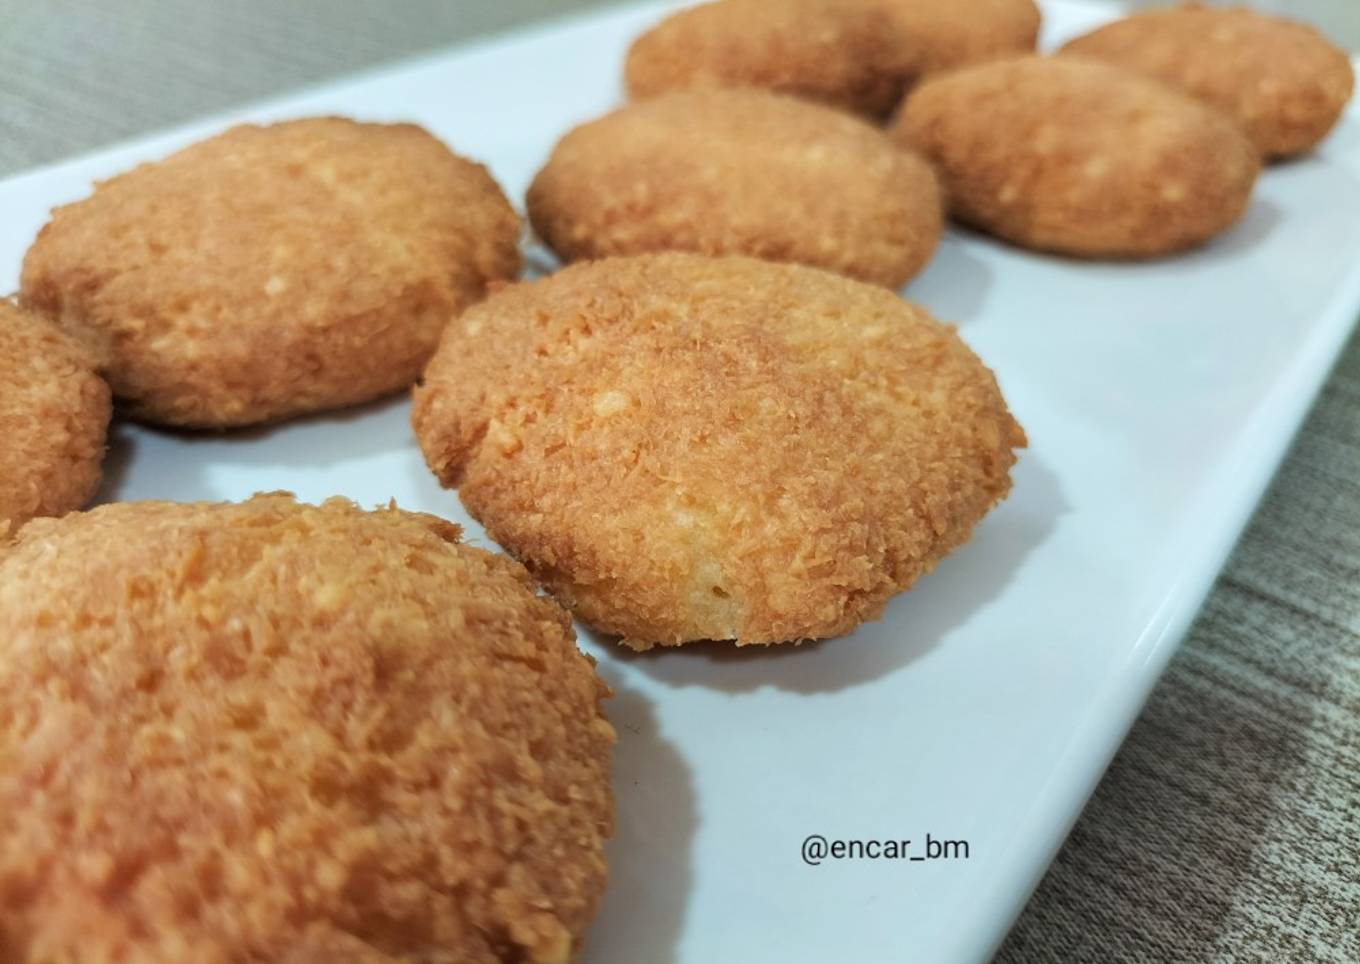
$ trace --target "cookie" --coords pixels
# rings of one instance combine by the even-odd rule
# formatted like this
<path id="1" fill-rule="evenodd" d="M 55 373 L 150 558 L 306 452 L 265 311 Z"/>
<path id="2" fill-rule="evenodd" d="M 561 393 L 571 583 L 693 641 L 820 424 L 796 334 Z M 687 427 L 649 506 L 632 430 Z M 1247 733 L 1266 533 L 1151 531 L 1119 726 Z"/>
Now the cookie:
<path id="1" fill-rule="evenodd" d="M 94 371 L 94 361 L 81 346 L 52 325 L 0 298 L 0 536 L 37 516 L 60 515 L 83 506 L 94 494 L 100 480 L 111 407 L 109 388 Z"/>
<path id="2" fill-rule="evenodd" d="M 1266 159 L 1284 158 L 1309 151 L 1333 129 L 1354 89 L 1354 73 L 1348 54 L 1307 24 L 1259 13 L 1244 7 L 1222 8 L 1192 5 L 1144 11 L 1104 26 L 1068 43 L 1062 53 L 1097 60 L 1145 73 L 1226 113 L 1240 124 Z"/>
<path id="3" fill-rule="evenodd" d="M 758 87 L 822 102 L 836 107 L 879 117 L 894 107 L 908 78 L 917 72 L 915 54 L 897 32 L 891 20 L 873 5 L 829 0 L 720 0 L 686 9 L 672 15 L 637 39 L 628 51 L 624 82 L 633 98 L 643 98 L 678 89 L 722 87 Z"/>
<path id="4" fill-rule="evenodd" d="M 177 426 L 215 428 L 254 424 L 361 403 L 402 389 L 414 382 L 447 323 L 483 294 L 489 282 L 518 274 L 518 220 L 486 169 L 456 156 L 422 129 L 409 125 L 364 124 L 337 118 L 315 118 L 265 126 L 241 126 L 99 185 L 91 197 L 56 210 L 23 261 L 21 301 L 28 307 L 57 320 L 95 352 L 120 404 L 137 419 Z"/>
<path id="5" fill-rule="evenodd" d="M 894 127 L 895 137 L 933 162 L 942 180 L 951 213 L 958 220 L 1021 246 L 1086 258 L 1143 258 L 1169 254 L 1199 245 L 1236 223 L 1247 208 L 1260 163 L 1249 140 L 1223 115 L 1155 81 L 1121 69 L 1082 59 L 1028 56 L 989 63 L 938 76 L 909 94 Z"/>
<path id="6" fill-rule="evenodd" d="M 744 258 L 670 253 L 598 261 L 567 268 L 550 279 L 503 288 L 449 328 L 414 397 L 413 424 L 428 465 L 497 541 L 521 560 L 577 617 L 639 649 L 706 639 L 772 643 L 846 634 L 968 538 L 975 524 L 1008 492 L 1015 448 L 1025 444 L 991 373 L 950 328 L 887 290 L 816 269 Z"/>
<path id="7" fill-rule="evenodd" d="M 1033 0 L 880 0 L 855 0 L 878 5 L 890 17 L 903 37 L 903 44 L 913 53 L 918 72 L 926 75 L 1035 50 L 1042 17 Z"/>
<path id="8" fill-rule="evenodd" d="M 605 688 L 574 644 L 567 614 L 532 591 L 525 571 L 508 559 L 458 544 L 458 528 L 433 517 L 390 510 L 366 513 L 339 499 L 312 508 L 277 493 L 238 504 L 123 503 L 30 524 L 0 550 L 0 937 L 7 961 L 366 961 L 567 962 L 577 948 L 605 884 L 603 844 L 613 821 L 608 769 L 614 734 L 599 708 Z"/>
<path id="9" fill-rule="evenodd" d="M 739 254 L 816 266 L 895 288 L 919 272 L 934 251 L 941 230 L 942 204 L 934 174 L 924 161 L 898 149 L 882 131 L 859 119 L 829 108 L 757 90 L 684 91 L 638 102 L 570 132 L 558 145 L 528 191 L 528 209 L 535 231 L 566 261 L 679 249 L 712 255 Z"/>

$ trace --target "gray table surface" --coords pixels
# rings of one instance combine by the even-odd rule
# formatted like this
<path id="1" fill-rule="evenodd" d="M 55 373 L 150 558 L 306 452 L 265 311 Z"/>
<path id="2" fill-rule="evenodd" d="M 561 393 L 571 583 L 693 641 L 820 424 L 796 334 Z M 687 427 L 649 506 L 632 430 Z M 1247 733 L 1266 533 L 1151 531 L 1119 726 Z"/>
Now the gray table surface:
<path id="1" fill-rule="evenodd" d="M 1360 471 L 1360 342 L 1354 338 L 1179 655 L 1158 687 L 1058 857 L 997 957 L 1003 962 L 1150 961 L 1360 961 Z M 308 83 L 557 12 L 597 5 L 589 0 L 398 0 L 238 0 L 229 4 L 186 0 L 0 0 L 0 176 Z M 1354 18 L 1354 0 L 1317 0 L 1336 24 Z"/>

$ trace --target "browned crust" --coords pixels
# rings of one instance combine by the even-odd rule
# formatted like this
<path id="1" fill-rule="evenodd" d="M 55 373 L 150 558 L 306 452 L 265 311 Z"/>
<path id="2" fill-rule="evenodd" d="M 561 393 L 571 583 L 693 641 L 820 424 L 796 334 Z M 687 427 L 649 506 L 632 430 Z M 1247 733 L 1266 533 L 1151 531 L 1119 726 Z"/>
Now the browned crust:
<path id="1" fill-rule="evenodd" d="M 93 496 L 99 482 L 111 409 L 109 388 L 94 370 L 94 359 L 77 343 L 54 326 L 0 298 L 0 536 L 37 516 L 59 515 L 81 507 Z"/>
<path id="2" fill-rule="evenodd" d="M 984 64 L 930 79 L 908 96 L 893 130 L 897 138 L 935 163 L 954 218 L 1026 247 L 1084 257 L 1138 258 L 1164 255 L 1198 245 L 1237 222 L 1246 209 L 1259 168 L 1258 156 L 1245 136 L 1225 117 L 1161 84 L 1125 70 L 1077 58 L 1045 58 L 1029 56 Z"/>
<path id="3" fill-rule="evenodd" d="M 1106 62 L 1145 73 L 1225 112 L 1240 124 L 1266 159 L 1286 157 L 1309 151 L 1332 130 L 1354 90 L 1354 73 L 1348 54 L 1309 25 L 1239 7 L 1226 9 L 1192 5 L 1184 7 L 1145 11 L 1104 26 L 1068 43 L 1061 52 Z"/>
<path id="4" fill-rule="evenodd" d="M 483 294 L 487 282 L 518 273 L 518 220 L 486 169 L 456 156 L 425 131 L 412 125 L 362 124 L 339 118 L 315 118 L 262 127 L 245 125 L 98 185 L 93 197 L 57 209 L 24 258 L 21 300 L 87 341 L 99 355 L 116 396 L 132 415 L 150 421 L 192 427 L 234 427 L 358 403 L 401 389 L 415 380 L 447 321 Z"/>
<path id="5" fill-rule="evenodd" d="M 1041 14 L 1034 0 L 866 0 L 880 7 L 892 18 L 914 54 L 920 73 L 929 74 L 1035 50 L 1041 23 Z"/>
<path id="6" fill-rule="evenodd" d="M 599 707 L 606 690 L 575 645 L 566 613 L 532 592 L 524 569 L 504 558 L 458 544 L 458 528 L 437 518 L 391 510 L 367 513 L 340 499 L 310 508 L 277 493 L 236 505 L 120 504 L 29 525 L 0 554 L 0 957 L 25 964 L 131 961 L 566 962 L 593 914 L 606 879 L 602 844 L 613 822 L 608 770 L 613 734 Z"/>
<path id="7" fill-rule="evenodd" d="M 722 87 L 761 87 L 873 116 L 882 116 L 896 104 L 906 83 L 917 71 L 915 52 L 885 13 L 872 5 L 828 0 L 720 0 L 691 7 L 672 15 L 639 37 L 628 51 L 624 79 L 632 97 L 643 98 L 678 89 Z"/>
<path id="8" fill-rule="evenodd" d="M 573 266 L 544 281 L 507 287 L 451 325 L 415 396 L 413 423 L 428 463 L 496 539 L 524 562 L 581 618 L 639 648 L 709 638 L 765 643 L 838 635 L 879 614 L 884 604 L 967 538 L 976 522 L 1007 493 L 1014 448 L 1025 444 L 992 376 L 952 330 L 888 291 L 818 270 L 746 259 L 663 253 Z"/>
<path id="9" fill-rule="evenodd" d="M 738 254 L 818 266 L 871 282 L 897 288 L 920 271 L 934 250 L 941 230 L 942 204 L 935 177 L 926 162 L 897 148 L 880 130 L 850 115 L 810 103 L 755 90 L 712 90 L 675 93 L 636 103 L 572 131 L 560 142 L 528 191 L 528 210 L 536 232 L 566 261 L 678 249 L 713 255 Z"/>

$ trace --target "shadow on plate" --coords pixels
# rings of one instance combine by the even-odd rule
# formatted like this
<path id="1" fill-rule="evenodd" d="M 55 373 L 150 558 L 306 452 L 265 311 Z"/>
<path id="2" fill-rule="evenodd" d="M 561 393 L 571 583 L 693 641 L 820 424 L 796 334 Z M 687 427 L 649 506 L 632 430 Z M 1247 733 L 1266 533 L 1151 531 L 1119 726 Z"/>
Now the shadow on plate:
<path id="1" fill-rule="evenodd" d="M 943 237 L 934 255 L 921 274 L 909 281 L 900 292 L 905 299 L 922 305 L 940 320 L 958 323 L 965 322 L 979 315 L 983 309 L 991 282 L 991 271 L 983 261 L 967 251 L 962 242 L 974 236 L 971 232 L 955 230 L 952 226 Z M 555 273 L 565 266 L 554 252 L 532 234 L 527 234 L 520 245 L 524 263 L 522 280 L 534 281 Z"/>
<path id="2" fill-rule="evenodd" d="M 1331 132 L 1311 151 L 1289 157 L 1274 159 L 1264 168 L 1262 176 L 1267 177 L 1273 172 L 1283 172 L 1306 168 L 1314 164 L 1329 164 L 1329 156 L 1343 157 L 1351 155 L 1360 148 L 1360 124 L 1349 114 L 1344 114 Z"/>
<path id="3" fill-rule="evenodd" d="M 232 461 L 237 464 L 250 464 L 264 458 L 290 466 L 313 468 L 337 463 L 386 450 L 405 447 L 413 440 L 408 420 L 410 393 L 404 390 L 378 400 L 338 410 L 308 415 L 267 424 L 223 431 L 189 431 L 147 426 L 144 430 L 148 433 L 196 446 L 219 446 L 233 450 Z M 262 449 L 258 443 L 284 439 L 291 444 Z M 319 426 L 333 430 L 325 434 L 315 431 Z"/>
<path id="4" fill-rule="evenodd" d="M 1235 258 L 1265 242 L 1283 221 L 1283 212 L 1278 205 L 1258 192 L 1240 221 L 1225 232 L 1192 249 L 1150 258 L 1085 258 L 1054 252 L 1031 249 L 952 222 L 936 259 L 942 263 L 937 267 L 934 261 L 920 279 L 908 286 L 905 297 L 922 303 L 943 320 L 965 322 L 982 310 L 991 270 L 979 259 L 968 253 L 961 243 L 968 240 L 992 244 L 1001 250 L 1023 258 L 1074 268 L 1088 266 L 1105 269 L 1120 268 L 1135 271 L 1158 269 L 1188 259 L 1205 261 Z M 1263 177 L 1271 176 L 1268 168 Z"/>
<path id="5" fill-rule="evenodd" d="M 138 444 L 137 438 L 125 423 L 115 421 L 110 425 L 107 441 L 107 446 L 101 469 L 101 478 L 99 486 L 94 497 L 90 502 L 90 506 L 119 501 L 118 494 L 125 484 L 129 470 L 135 458 L 135 454 Z"/>
<path id="6" fill-rule="evenodd" d="M 527 233 L 521 242 L 521 252 L 523 260 L 522 281 L 535 281 L 555 273 L 564 266 L 551 249 L 531 233 Z"/>
<path id="7" fill-rule="evenodd" d="M 974 613 L 1001 595 L 1027 556 L 1044 542 L 1067 507 L 1054 474 L 1031 453 L 1024 453 L 1015 471 L 1015 495 L 979 526 L 970 541 L 946 559 L 912 589 L 891 601 L 882 619 L 862 626 L 848 637 L 781 646 L 737 648 L 726 642 L 698 642 L 678 648 L 634 652 L 609 637 L 590 634 L 612 658 L 672 686 L 700 685 L 723 691 L 745 691 L 767 686 L 803 693 L 833 692 L 878 679 L 923 657 L 948 636 L 968 622 Z"/>
<path id="8" fill-rule="evenodd" d="M 903 290 L 903 297 L 926 308 L 934 316 L 943 321 L 965 325 L 983 312 L 992 283 L 992 271 L 984 261 L 969 251 L 967 244 L 985 237 L 950 224 L 931 261 L 921 275 L 909 282 Z"/>
<path id="9" fill-rule="evenodd" d="M 1213 261 L 1237 258 L 1266 241 L 1283 220 L 1283 213 L 1278 205 L 1258 193 L 1252 200 L 1245 214 L 1240 221 L 1229 230 L 1213 239 L 1202 247 L 1189 253 L 1203 261 Z"/>
<path id="10" fill-rule="evenodd" d="M 697 804 L 689 768 L 670 742 L 661 735 L 649 701 L 638 692 L 624 687 L 606 665 L 600 672 L 616 693 L 606 704 L 606 713 L 618 731 L 613 771 L 616 806 L 616 831 L 606 850 L 610 860 L 609 881 L 601 909 L 586 938 L 582 964 L 625 961 L 635 964 L 668 964 L 675 961 L 692 883 L 692 844 L 698 820 Z"/>
<path id="11" fill-rule="evenodd" d="M 288 472 L 294 469 L 321 470 L 415 444 L 409 424 L 409 392 L 403 392 L 383 399 L 337 411 L 310 415 L 266 425 L 226 431 L 189 431 L 115 421 L 99 502 L 121 499 L 135 459 L 145 457 L 154 461 L 159 475 L 155 488 L 184 501 L 222 498 L 206 476 L 214 467 L 224 465 L 246 468 L 277 465 L 281 474 L 276 488 L 289 489 Z"/>

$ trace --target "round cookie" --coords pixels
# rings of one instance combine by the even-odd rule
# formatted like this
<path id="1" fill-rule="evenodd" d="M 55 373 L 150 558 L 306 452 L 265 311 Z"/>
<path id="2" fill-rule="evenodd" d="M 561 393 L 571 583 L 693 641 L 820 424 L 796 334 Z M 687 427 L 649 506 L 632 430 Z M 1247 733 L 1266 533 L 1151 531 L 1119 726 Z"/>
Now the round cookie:
<path id="1" fill-rule="evenodd" d="M 635 103 L 569 133 L 557 146 L 528 191 L 528 210 L 535 230 L 565 261 L 678 249 L 708 254 L 742 254 L 821 267 L 895 288 L 919 272 L 934 250 L 941 230 L 942 204 L 934 174 L 924 161 L 897 148 L 885 134 L 864 121 L 826 107 L 753 89 L 678 92 Z"/>
<path id="2" fill-rule="evenodd" d="M 1147 74 L 1227 113 L 1240 124 L 1265 158 L 1282 158 L 1309 151 L 1332 130 L 1354 90 L 1354 72 L 1348 55 L 1311 26 L 1288 19 L 1270 16 L 1242 7 L 1225 9 L 1190 5 L 1181 7 L 1143 11 L 1097 29 L 1066 44 L 1062 53 L 1103 61 Z"/>
<path id="3" fill-rule="evenodd" d="M 643 98 L 678 89 L 722 87 L 758 87 L 817 101 L 874 117 L 887 113 L 899 99 L 905 83 L 916 71 L 915 55 L 897 33 L 887 16 L 872 5 L 834 0 L 716 0 L 675 13 L 637 39 L 627 53 L 625 83 L 633 98 Z"/>
<path id="4" fill-rule="evenodd" d="M 1160 84 L 1125 70 L 1075 58 L 1029 57 L 990 62 L 940 76 L 924 83 L 907 97 L 893 131 L 903 144 L 921 152 L 936 165 L 954 218 L 1024 247 L 1092 258 L 1136 258 L 1163 255 L 1198 245 L 1234 224 L 1246 209 L 1260 164 L 1251 142 L 1225 116 Z"/>
<path id="5" fill-rule="evenodd" d="M 359 961 L 565 962 L 572 958 L 606 881 L 602 845 L 614 819 L 607 773 L 614 733 L 599 710 L 605 688 L 574 644 L 567 614 L 533 592 L 524 569 L 506 558 L 459 545 L 456 525 L 394 509 L 367 513 L 340 499 L 312 508 L 275 493 L 240 504 L 125 503 L 31 524 L 0 550 L 0 947 L 12 961 Z"/>
<path id="6" fill-rule="evenodd" d="M 93 496 L 99 483 L 111 406 L 109 388 L 94 371 L 94 361 L 86 351 L 53 325 L 0 298 L 0 537 L 37 516 L 60 515 L 79 508 Z"/>
<path id="7" fill-rule="evenodd" d="M 892 19 L 916 56 L 917 69 L 924 75 L 1035 50 L 1042 16 L 1033 0 L 881 0 L 867 0 L 883 9 Z"/>
<path id="8" fill-rule="evenodd" d="M 886 290 L 816 269 L 743 258 L 670 253 L 581 263 L 541 281 L 504 288 L 450 326 L 415 395 L 412 421 L 428 464 L 496 540 L 524 562 L 578 617 L 640 649 L 704 639 L 770 643 L 843 634 L 880 613 L 885 603 L 968 538 L 975 523 L 1008 492 L 1015 448 L 1025 443 L 990 373 L 950 328 Z"/>
<path id="9" fill-rule="evenodd" d="M 92 197 L 57 209 L 24 259 L 21 298 L 25 305 L 57 320 L 96 351 L 113 391 L 131 414 L 147 421 L 190 427 L 236 427 L 355 404 L 402 389 L 414 382 L 446 323 L 484 294 L 488 282 L 518 273 L 518 219 L 485 168 L 458 157 L 415 125 L 365 124 L 338 118 L 314 118 L 261 127 L 245 125 L 98 185 Z"/>

